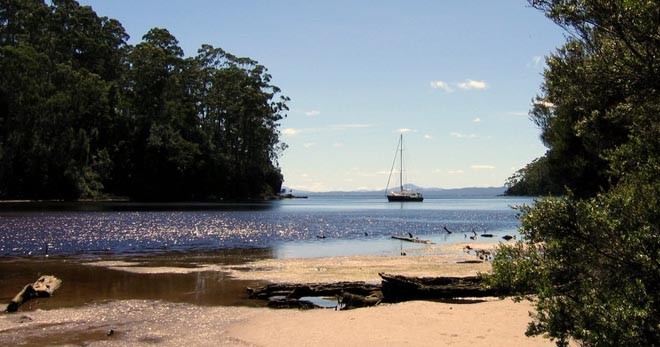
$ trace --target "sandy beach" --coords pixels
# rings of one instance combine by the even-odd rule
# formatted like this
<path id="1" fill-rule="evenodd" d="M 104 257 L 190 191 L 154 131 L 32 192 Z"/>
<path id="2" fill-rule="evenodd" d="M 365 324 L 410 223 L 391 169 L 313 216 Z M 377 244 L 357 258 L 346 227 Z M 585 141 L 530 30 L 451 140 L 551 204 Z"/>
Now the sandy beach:
<path id="1" fill-rule="evenodd" d="M 167 297 L 163 300 L 154 300 L 145 295 L 142 300 L 120 297 L 65 307 L 27 306 L 17 313 L 0 315 L 0 345 L 34 346 L 41 345 L 106 345 L 129 346 L 140 345 L 189 346 L 332 346 L 336 345 L 359 346 L 443 346 L 553 346 L 552 341 L 541 337 L 529 338 L 523 335 L 533 306 L 528 302 L 515 303 L 511 300 L 492 298 L 445 303 L 441 302 L 413 301 L 345 311 L 322 309 L 306 311 L 288 309 L 278 310 L 261 307 L 250 307 L 190 301 Z M 146 276 L 195 276 L 221 273 L 247 284 L 251 280 L 279 282 L 308 283 L 342 281 L 379 282 L 378 271 L 417 276 L 466 276 L 489 270 L 490 263 L 460 263 L 466 260 L 475 260 L 474 256 L 461 251 L 465 244 L 440 245 L 432 246 L 406 256 L 363 256 L 303 259 L 258 259 L 239 264 L 213 264 L 201 262 L 194 266 L 178 267 L 137 261 L 89 261 L 81 266 L 94 270 L 128 274 L 142 278 Z M 51 300 L 55 301 L 58 295 L 65 296 L 65 285 Z M 472 244 L 474 248 L 490 247 L 494 244 Z"/>

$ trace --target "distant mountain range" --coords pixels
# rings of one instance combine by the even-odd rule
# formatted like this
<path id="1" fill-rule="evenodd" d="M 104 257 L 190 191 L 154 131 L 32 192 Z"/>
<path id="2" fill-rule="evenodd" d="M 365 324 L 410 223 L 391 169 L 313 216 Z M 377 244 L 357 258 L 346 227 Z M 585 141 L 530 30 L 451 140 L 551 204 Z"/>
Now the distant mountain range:
<path id="1" fill-rule="evenodd" d="M 425 198 L 458 198 L 462 197 L 483 198 L 499 196 L 504 194 L 506 187 L 479 187 L 457 188 L 448 189 L 440 188 L 423 188 L 408 183 L 405 188 L 421 192 Z M 292 194 L 295 196 L 321 196 L 354 197 L 364 197 L 383 196 L 386 194 L 385 190 L 370 191 L 366 190 L 350 191 L 339 191 L 317 192 L 298 190 L 293 189 Z M 288 193 L 291 188 L 283 187 Z"/>

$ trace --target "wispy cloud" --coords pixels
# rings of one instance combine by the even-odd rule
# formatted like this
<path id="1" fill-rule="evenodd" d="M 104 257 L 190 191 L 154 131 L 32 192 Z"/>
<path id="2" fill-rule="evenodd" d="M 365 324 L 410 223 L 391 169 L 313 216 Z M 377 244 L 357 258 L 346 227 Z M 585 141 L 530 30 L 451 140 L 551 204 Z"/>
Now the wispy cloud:
<path id="1" fill-rule="evenodd" d="M 446 82 L 438 80 L 436 81 L 431 81 L 430 84 L 433 89 L 440 89 L 445 91 L 446 92 L 453 92 L 453 88 Z"/>
<path id="2" fill-rule="evenodd" d="M 528 112 L 508 112 L 509 115 L 518 116 L 527 116 L 528 114 Z"/>
<path id="3" fill-rule="evenodd" d="M 439 89 L 449 93 L 453 92 L 455 87 L 459 88 L 463 90 L 482 90 L 488 88 L 487 82 L 483 81 L 479 81 L 468 79 L 464 82 L 450 83 L 439 80 L 431 81 L 430 84 L 431 88 L 435 89 Z"/>
<path id="4" fill-rule="evenodd" d="M 329 125 L 330 129 L 337 130 L 355 129 L 368 128 L 372 127 L 372 125 L 370 124 L 350 123 L 348 124 L 341 124 Z"/>
<path id="5" fill-rule="evenodd" d="M 390 174 L 390 171 L 388 170 L 374 171 L 376 172 L 370 171 L 365 171 L 359 168 L 351 168 L 350 170 L 344 173 L 344 175 L 352 178 L 353 177 L 371 177 L 386 176 Z"/>
<path id="6" fill-rule="evenodd" d="M 543 58 L 542 56 L 534 56 L 534 58 L 533 56 L 528 64 L 527 62 L 527 68 L 537 68 L 541 67 L 544 63 Z"/>
<path id="7" fill-rule="evenodd" d="M 480 123 L 481 121 L 481 119 L 477 117 L 478 118 L 473 119 L 473 123 Z"/>
<path id="8" fill-rule="evenodd" d="M 414 131 L 414 130 L 407 128 L 400 128 L 399 130 L 398 128 L 396 132 L 403 133 L 415 132 Z"/>
<path id="9" fill-rule="evenodd" d="M 480 90 L 488 88 L 487 87 L 487 85 L 485 81 L 477 81 L 468 79 L 464 82 L 458 83 L 457 86 L 462 89 L 465 90 L 469 90 L 476 89 Z"/>
<path id="10" fill-rule="evenodd" d="M 478 136 L 475 134 L 465 134 L 458 132 L 452 132 L 451 131 L 450 136 L 457 138 L 465 138 L 470 139 L 475 138 Z"/>
<path id="11" fill-rule="evenodd" d="M 306 143 L 302 145 L 304 146 L 302 147 L 306 148 L 310 148 L 316 146 L 316 143 Z"/>
<path id="12" fill-rule="evenodd" d="M 424 139 L 429 140 L 433 139 L 433 137 L 431 135 L 427 134 L 425 134 L 424 137 Z"/>
<path id="13" fill-rule="evenodd" d="M 332 146 L 335 148 L 340 148 L 344 146 L 344 144 L 340 142 L 336 142 L 335 144 L 334 142 Z"/>
<path id="14" fill-rule="evenodd" d="M 458 170 L 449 170 L 448 169 L 447 174 L 454 175 L 463 174 L 464 172 L 464 170 L 460 170 L 460 169 Z"/>
<path id="15" fill-rule="evenodd" d="M 496 168 L 495 166 L 491 165 L 484 165 L 481 164 L 477 165 L 473 165 L 469 166 L 473 169 L 478 170 L 491 170 Z"/>
<path id="16" fill-rule="evenodd" d="M 320 111 L 316 110 L 312 110 L 304 112 L 305 115 L 310 116 L 316 116 L 320 114 Z"/>
<path id="17" fill-rule="evenodd" d="M 287 129 L 282 130 L 282 134 L 290 136 L 292 136 L 296 135 L 300 133 L 300 130 L 295 129 L 291 128 L 287 128 Z"/>

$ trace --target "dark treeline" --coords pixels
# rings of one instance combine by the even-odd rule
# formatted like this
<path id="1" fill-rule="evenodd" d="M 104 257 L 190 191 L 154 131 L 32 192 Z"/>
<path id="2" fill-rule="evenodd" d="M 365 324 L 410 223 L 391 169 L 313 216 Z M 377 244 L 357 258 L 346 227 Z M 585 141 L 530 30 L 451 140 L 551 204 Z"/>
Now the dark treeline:
<path id="1" fill-rule="evenodd" d="M 542 129 L 542 139 L 549 149 L 546 155 L 530 164 L 509 181 L 509 191 L 519 194 L 562 194 L 536 201 L 535 205 L 520 208 L 521 236 L 516 244 L 500 246 L 493 262 L 492 285 L 524 295 L 534 293 L 535 314 L 526 334 L 548 336 L 555 339 L 558 346 L 578 345 L 587 346 L 659 346 L 660 336 L 660 2 L 643 0 L 528 0 L 530 4 L 567 31 L 567 42 L 547 59 L 542 95 L 536 99 L 530 118 Z"/>
<path id="2" fill-rule="evenodd" d="M 240 58 L 208 45 L 203 45 L 195 57 L 185 57 L 174 36 L 162 28 L 151 29 L 135 47 L 127 44 L 128 36 L 119 21 L 99 16 L 88 6 L 80 6 L 75 0 L 54 0 L 46 4 L 41 0 L 0 0 L 0 171 L 0 199 L 70 199 L 124 196 L 140 200 L 183 200 L 258 197 L 278 192 L 283 180 L 276 161 L 286 145 L 279 141 L 278 123 L 285 115 L 287 98 L 273 85 L 265 67 L 248 58 Z"/>
<path id="3" fill-rule="evenodd" d="M 650 141 L 650 145 L 658 140 L 647 136 L 658 120 L 660 74 L 660 18 L 656 1 L 594 1 L 593 15 L 580 7 L 583 1 L 530 1 L 534 6 L 546 9 L 549 16 L 568 31 L 568 42 L 548 58 L 541 95 L 536 98 L 529 118 L 541 129 L 541 139 L 548 149 L 547 153 L 514 174 L 506 183 L 509 195 L 561 195 L 569 191 L 579 197 L 586 197 L 609 190 L 626 174 L 611 164 L 621 160 L 623 152 L 639 141 Z M 632 157 L 627 165 L 636 165 Z"/>

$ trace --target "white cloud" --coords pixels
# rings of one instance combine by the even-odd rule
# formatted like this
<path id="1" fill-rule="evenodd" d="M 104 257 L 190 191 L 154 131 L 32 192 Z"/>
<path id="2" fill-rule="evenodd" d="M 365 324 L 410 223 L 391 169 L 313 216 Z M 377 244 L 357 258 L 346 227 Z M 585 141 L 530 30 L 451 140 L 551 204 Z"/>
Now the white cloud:
<path id="1" fill-rule="evenodd" d="M 535 100 L 533 103 L 533 105 L 537 105 L 544 106 L 548 108 L 555 108 L 555 105 L 552 103 L 547 101 L 541 100 Z"/>
<path id="2" fill-rule="evenodd" d="M 425 134 L 424 137 L 424 139 L 429 140 L 433 139 L 433 137 L 431 135 L 427 134 Z"/>
<path id="3" fill-rule="evenodd" d="M 509 115 L 518 116 L 527 116 L 528 114 L 528 112 L 508 112 Z"/>
<path id="4" fill-rule="evenodd" d="M 491 170 L 496 168 L 495 166 L 491 165 L 472 165 L 470 166 L 472 169 L 479 170 Z"/>
<path id="5" fill-rule="evenodd" d="M 445 91 L 446 92 L 453 92 L 453 90 L 447 82 L 441 81 L 437 80 L 439 81 L 432 81 L 430 82 L 430 86 L 434 89 L 440 89 Z"/>
<path id="6" fill-rule="evenodd" d="M 344 144 L 339 142 L 337 142 L 333 144 L 333 147 L 338 148 L 340 148 L 344 146 Z"/>
<path id="7" fill-rule="evenodd" d="M 300 130 L 295 129 L 291 128 L 287 128 L 287 129 L 282 130 L 282 134 L 292 136 L 296 135 L 300 133 Z"/>
<path id="8" fill-rule="evenodd" d="M 320 114 L 320 111 L 316 110 L 310 110 L 312 111 L 308 111 L 304 112 L 305 115 L 310 116 L 316 116 Z"/>
<path id="9" fill-rule="evenodd" d="M 397 132 L 401 133 L 405 133 L 414 132 L 414 130 L 407 128 L 399 128 L 401 129 L 397 129 Z"/>
<path id="10" fill-rule="evenodd" d="M 483 81 L 479 81 L 468 79 L 465 82 L 451 83 L 444 82 L 439 80 L 430 82 L 430 86 L 434 89 L 440 89 L 444 91 L 449 93 L 454 91 L 454 87 L 457 87 L 463 90 L 474 90 L 472 89 L 481 90 L 488 88 L 487 82 Z"/>
<path id="11" fill-rule="evenodd" d="M 473 119 L 473 122 L 476 123 L 480 123 L 481 121 L 481 119 L 477 117 L 478 118 Z"/>
<path id="12" fill-rule="evenodd" d="M 486 82 L 482 81 L 476 81 L 468 79 L 464 82 L 458 83 L 457 86 L 462 89 L 466 90 L 477 89 L 482 90 L 480 89 L 484 89 L 488 88 Z"/>
<path id="13" fill-rule="evenodd" d="M 478 136 L 475 134 L 465 134 L 457 132 L 452 132 L 451 131 L 450 136 L 458 138 L 468 138 L 470 139 L 475 138 Z"/>
<path id="14" fill-rule="evenodd" d="M 306 143 L 302 145 L 304 146 L 302 147 L 306 148 L 310 148 L 316 146 L 316 143 Z"/>
<path id="15" fill-rule="evenodd" d="M 462 174 L 464 173 L 464 170 L 460 170 L 460 169 L 458 170 L 449 170 L 448 169 L 447 174 L 453 175 Z"/>

